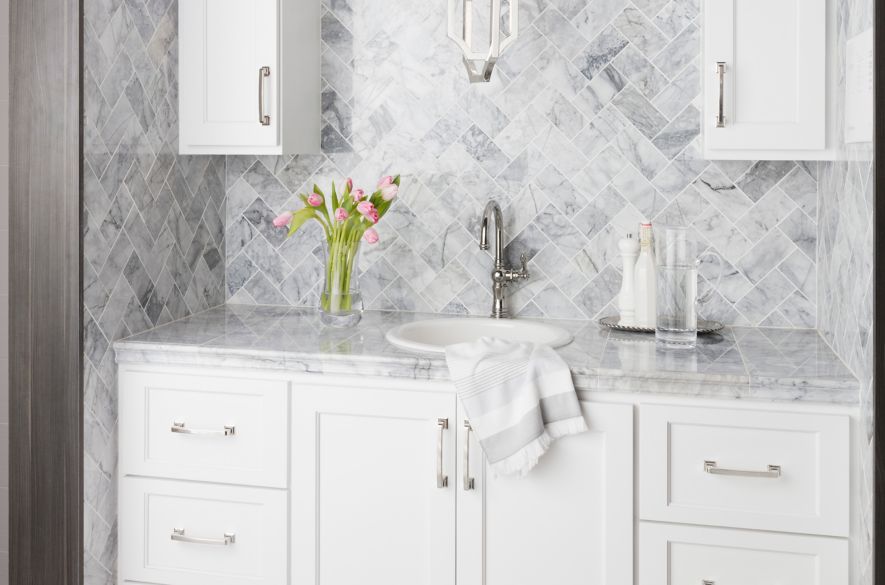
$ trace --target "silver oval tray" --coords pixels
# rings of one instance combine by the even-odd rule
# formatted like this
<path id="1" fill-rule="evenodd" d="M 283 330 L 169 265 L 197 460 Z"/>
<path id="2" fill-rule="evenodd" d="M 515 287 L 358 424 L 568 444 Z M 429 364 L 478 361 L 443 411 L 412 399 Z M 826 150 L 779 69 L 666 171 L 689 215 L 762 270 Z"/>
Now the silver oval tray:
<path id="1" fill-rule="evenodd" d="M 655 333 L 655 329 L 633 326 L 624 326 L 620 325 L 620 316 L 610 316 L 600 319 L 599 324 L 603 326 L 614 330 L 621 331 L 641 333 Z M 698 319 L 698 334 L 710 334 L 718 332 L 724 328 L 724 324 L 715 321 L 702 320 Z"/>

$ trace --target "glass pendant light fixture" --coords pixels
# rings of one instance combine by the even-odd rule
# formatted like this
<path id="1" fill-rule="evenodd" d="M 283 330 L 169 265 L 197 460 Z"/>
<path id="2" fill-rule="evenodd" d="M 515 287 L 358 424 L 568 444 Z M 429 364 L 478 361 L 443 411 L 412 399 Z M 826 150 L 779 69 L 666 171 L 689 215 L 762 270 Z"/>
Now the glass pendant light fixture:
<path id="1" fill-rule="evenodd" d="M 518 0 L 449 0 L 448 29 L 449 37 L 456 42 L 464 54 L 463 59 L 471 83 L 482 83 L 490 81 L 496 63 L 503 51 L 517 39 L 518 27 Z M 487 22 L 488 28 L 484 26 Z"/>

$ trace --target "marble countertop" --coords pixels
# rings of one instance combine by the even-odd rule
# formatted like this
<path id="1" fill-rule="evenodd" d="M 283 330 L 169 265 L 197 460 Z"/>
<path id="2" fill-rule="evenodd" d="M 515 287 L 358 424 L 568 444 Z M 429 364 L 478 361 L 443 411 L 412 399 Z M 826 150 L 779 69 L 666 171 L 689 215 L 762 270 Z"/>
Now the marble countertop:
<path id="1" fill-rule="evenodd" d="M 558 351 L 571 367 L 578 393 L 599 392 L 645 393 L 786 402 L 793 401 L 855 405 L 859 400 L 859 382 L 816 331 L 735 327 L 712 336 L 701 336 L 695 350 L 670 350 L 657 347 L 652 336 L 612 332 L 593 322 L 554 321 L 575 335 L 574 342 Z M 385 339 L 387 330 L 405 322 L 445 316 L 394 312 L 366 312 L 357 328 L 346 330 L 327 329 L 320 324 L 317 312 L 311 309 L 233 305 L 225 305 L 114 343 L 118 363 L 149 363 L 182 364 L 216 367 L 253 367 L 304 372 L 391 376 L 419 380 L 446 380 L 449 376 L 443 356 L 419 355 L 396 348 Z"/>

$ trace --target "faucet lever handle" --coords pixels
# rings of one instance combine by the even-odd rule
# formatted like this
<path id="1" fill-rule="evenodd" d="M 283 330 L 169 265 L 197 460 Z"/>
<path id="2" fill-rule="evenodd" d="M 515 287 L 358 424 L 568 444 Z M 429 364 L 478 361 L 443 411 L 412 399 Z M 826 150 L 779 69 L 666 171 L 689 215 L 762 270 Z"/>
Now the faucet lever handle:
<path id="1" fill-rule="evenodd" d="M 528 257 L 524 252 L 521 256 L 521 269 L 519 275 L 520 278 L 524 279 L 528 279 L 530 275 L 528 269 Z"/>

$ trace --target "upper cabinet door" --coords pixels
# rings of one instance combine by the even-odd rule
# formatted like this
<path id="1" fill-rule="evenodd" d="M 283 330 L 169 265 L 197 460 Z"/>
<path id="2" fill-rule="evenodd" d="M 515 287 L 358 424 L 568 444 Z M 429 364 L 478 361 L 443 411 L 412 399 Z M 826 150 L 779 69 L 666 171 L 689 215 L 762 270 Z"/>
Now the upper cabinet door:
<path id="1" fill-rule="evenodd" d="M 180 139 L 182 153 L 223 152 L 224 148 L 248 147 L 280 147 L 279 85 L 279 19 L 278 0 L 181 0 L 179 7 L 180 47 Z"/>
<path id="2" fill-rule="evenodd" d="M 581 403 L 590 431 L 558 440 L 525 477 L 494 477 L 485 464 L 474 435 L 465 428 L 463 416 L 459 417 L 458 510 L 458 585 L 612 585 L 633 583 L 633 406 L 625 404 Z"/>
<path id="3" fill-rule="evenodd" d="M 704 5 L 704 49 L 702 61 L 702 77 L 704 81 L 704 148 L 708 158 L 780 159 L 785 158 L 827 158 L 818 154 L 826 150 L 828 129 L 827 108 L 827 0 L 707 0 Z"/>

